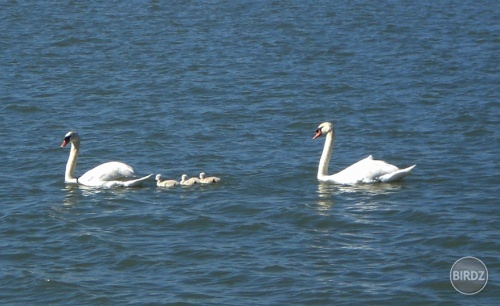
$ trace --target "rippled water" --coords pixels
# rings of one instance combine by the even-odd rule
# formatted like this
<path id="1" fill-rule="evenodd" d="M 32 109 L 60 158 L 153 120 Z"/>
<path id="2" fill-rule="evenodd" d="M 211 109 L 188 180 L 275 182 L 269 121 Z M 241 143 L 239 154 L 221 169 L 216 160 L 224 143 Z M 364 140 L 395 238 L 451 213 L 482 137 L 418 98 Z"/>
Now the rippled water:
<path id="1" fill-rule="evenodd" d="M 11 1 L 0 4 L 0 101 L 0 301 L 4 304 L 223 304 L 227 305 L 314 304 L 493 304 L 500 298 L 498 223 L 500 94 L 499 53 L 500 6 L 497 1 L 250 1 L 145 1 L 41 2 Z M 202 171 L 223 178 L 221 184 L 168 190 L 156 188 L 153 180 L 141 188 L 98 190 L 64 185 L 64 169 L 69 150 L 58 147 L 69 129 L 77 130 L 83 139 L 77 174 L 108 160 L 124 160 L 142 174 L 162 173 L 164 177 L 179 178 L 183 172 L 193 176 Z M 330 169 L 331 174 L 371 154 L 401 167 L 417 163 L 414 172 L 401 183 L 348 187 L 317 183 L 315 176 L 324 140 L 311 140 L 315 129 L 322 120 L 335 122 L 337 137 Z M 478 256 L 489 269 L 490 279 L 482 293 L 468 297 L 454 291 L 448 276 L 454 261 L 465 256 Z"/>

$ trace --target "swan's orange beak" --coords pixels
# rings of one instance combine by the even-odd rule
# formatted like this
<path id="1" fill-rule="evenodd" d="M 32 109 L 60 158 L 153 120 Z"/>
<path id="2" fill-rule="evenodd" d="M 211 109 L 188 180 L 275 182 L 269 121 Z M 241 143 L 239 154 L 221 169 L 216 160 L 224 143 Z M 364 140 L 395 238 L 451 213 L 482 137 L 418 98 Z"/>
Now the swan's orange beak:
<path id="1" fill-rule="evenodd" d="M 313 139 L 315 139 L 321 136 L 322 134 L 321 129 L 317 129 L 315 135 L 314 134 Z"/>
<path id="2" fill-rule="evenodd" d="M 69 138 L 65 138 L 62 143 L 61 146 L 61 147 L 65 147 L 70 141 Z"/>

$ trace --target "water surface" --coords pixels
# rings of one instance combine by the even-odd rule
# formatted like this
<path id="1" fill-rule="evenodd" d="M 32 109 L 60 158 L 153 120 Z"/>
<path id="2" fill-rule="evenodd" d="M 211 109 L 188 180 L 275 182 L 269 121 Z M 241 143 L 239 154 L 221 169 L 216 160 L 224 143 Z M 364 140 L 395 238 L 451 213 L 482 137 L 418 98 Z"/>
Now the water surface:
<path id="1" fill-rule="evenodd" d="M 401 1 L 167 1 L 41 2 L 9 1 L 0 6 L 1 45 L 0 78 L 0 300 L 4 304 L 215 304 L 219 305 L 278 304 L 470 304 L 493 305 L 499 298 L 498 188 L 499 178 L 499 3 L 486 1 L 414 2 Z M 153 181 L 137 189 L 98 190 L 64 185 L 64 169 L 69 151 L 59 147 L 66 131 L 77 130 L 83 139 L 77 174 L 108 160 L 129 162 L 140 174 L 161 173 L 166 178 L 179 178 L 183 172 L 193 176 L 202 171 L 223 178 L 219 185 L 167 190 L 156 188 Z M 331 174 L 371 154 L 403 168 L 416 163 L 415 171 L 401 183 L 350 187 L 318 183 L 315 177 L 324 140 L 311 140 L 318 123 L 331 120 L 336 125 L 336 140 L 330 170 Z M 477 256 L 487 265 L 491 277 L 484 291 L 469 298 L 453 290 L 448 274 L 454 262 L 463 256 Z"/>

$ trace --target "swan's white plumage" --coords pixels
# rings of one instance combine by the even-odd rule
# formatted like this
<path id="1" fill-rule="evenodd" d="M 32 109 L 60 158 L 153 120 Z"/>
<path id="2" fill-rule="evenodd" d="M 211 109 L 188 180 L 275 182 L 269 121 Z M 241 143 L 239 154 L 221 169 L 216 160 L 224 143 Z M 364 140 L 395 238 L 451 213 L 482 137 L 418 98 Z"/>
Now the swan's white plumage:
<path id="1" fill-rule="evenodd" d="M 325 182 L 331 182 L 339 184 L 350 185 L 361 183 L 391 182 L 400 180 L 409 174 L 415 165 L 404 169 L 400 169 L 397 167 L 380 160 L 374 160 L 371 155 L 364 159 L 359 161 L 345 169 L 333 175 L 328 175 L 328 167 L 333 147 L 334 137 L 334 131 L 333 126 L 330 122 L 325 122 L 320 124 L 313 139 L 315 139 L 322 135 L 326 135 L 325 144 L 318 168 L 317 180 Z"/>
<path id="2" fill-rule="evenodd" d="M 131 187 L 140 185 L 146 180 L 151 177 L 152 174 L 139 178 L 136 176 L 133 168 L 125 163 L 113 161 L 102 164 L 88 171 L 78 178 L 75 177 L 75 172 L 80 144 L 80 140 L 79 135 L 75 132 L 71 131 L 66 134 L 61 147 L 65 146 L 69 143 L 71 143 L 71 150 L 66 167 L 65 178 L 65 183 L 74 183 L 92 187 L 104 187 L 108 188 L 115 187 Z"/>

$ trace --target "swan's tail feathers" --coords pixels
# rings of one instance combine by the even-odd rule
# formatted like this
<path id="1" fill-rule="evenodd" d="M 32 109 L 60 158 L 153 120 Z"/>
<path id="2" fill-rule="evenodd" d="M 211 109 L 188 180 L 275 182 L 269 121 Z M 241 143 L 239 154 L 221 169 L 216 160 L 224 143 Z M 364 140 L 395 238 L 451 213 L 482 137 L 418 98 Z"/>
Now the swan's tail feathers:
<path id="1" fill-rule="evenodd" d="M 414 165 L 407 168 L 396 171 L 379 177 L 379 181 L 382 182 L 391 182 L 398 181 L 402 179 L 408 175 L 416 165 Z"/>
<path id="2" fill-rule="evenodd" d="M 123 187 L 132 187 L 139 186 L 145 181 L 149 179 L 153 174 L 150 174 L 148 175 L 138 179 L 128 181 L 124 181 L 123 183 Z"/>

